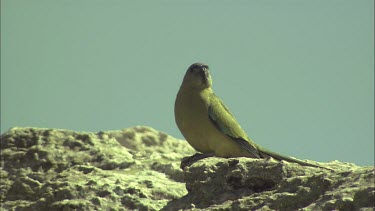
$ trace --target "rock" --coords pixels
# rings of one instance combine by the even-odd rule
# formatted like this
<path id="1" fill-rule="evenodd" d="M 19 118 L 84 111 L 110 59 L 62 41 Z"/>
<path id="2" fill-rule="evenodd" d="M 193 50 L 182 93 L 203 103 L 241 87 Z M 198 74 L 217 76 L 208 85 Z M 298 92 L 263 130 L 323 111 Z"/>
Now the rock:
<path id="1" fill-rule="evenodd" d="M 374 167 L 363 167 L 337 161 L 318 164 L 335 170 L 334 171 L 318 168 L 301 166 L 297 164 L 269 159 L 233 158 L 205 158 L 181 170 L 179 166 L 182 159 L 195 153 L 188 143 L 177 139 L 148 127 L 135 127 L 116 131 L 108 131 L 96 133 L 78 132 L 67 130 L 28 128 L 13 128 L 1 136 L 0 200 L 2 210 L 180 210 L 343 210 L 374 210 Z"/>
<path id="2" fill-rule="evenodd" d="M 318 163 L 324 167 L 334 169 L 334 171 L 312 167 L 305 167 L 295 163 L 281 162 L 270 159 L 234 158 L 229 159 L 221 158 L 209 158 L 199 161 L 185 169 L 186 188 L 190 192 L 184 197 L 172 201 L 162 210 L 193 210 L 197 209 L 208 210 L 361 210 L 374 210 L 374 167 L 360 167 L 352 164 L 335 161 L 326 164 Z"/>
<path id="3" fill-rule="evenodd" d="M 129 210 L 133 209 L 146 210 L 159 210 L 172 200 L 180 198 L 187 194 L 183 180 L 183 172 L 179 167 L 179 162 L 183 157 L 194 153 L 194 151 L 185 141 L 177 140 L 166 134 L 147 127 L 136 127 L 117 131 L 111 131 L 95 133 L 77 132 L 66 130 L 30 128 L 14 128 L 1 135 L 1 152 L 2 162 L 0 188 L 0 198 L 3 210 Z"/>

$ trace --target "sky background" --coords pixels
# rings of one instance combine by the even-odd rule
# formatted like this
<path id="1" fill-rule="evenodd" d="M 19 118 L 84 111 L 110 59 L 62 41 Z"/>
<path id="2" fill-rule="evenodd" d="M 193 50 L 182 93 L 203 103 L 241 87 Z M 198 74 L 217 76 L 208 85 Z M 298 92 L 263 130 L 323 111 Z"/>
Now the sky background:
<path id="1" fill-rule="evenodd" d="M 283 0 L 253 0 L 222 1 L 206 0 L 173 1 L 71 0 L 58 1 L 44 0 L 1 0 L 1 134 L 15 126 L 27 126 L 49 128 L 58 128 L 94 132 L 119 129 L 140 125 L 150 126 L 178 138 L 184 139 L 175 125 L 173 109 L 175 97 L 187 68 L 194 62 L 205 62 L 210 66 L 215 92 L 225 103 L 251 138 L 260 145 L 273 151 L 298 158 L 325 161 L 336 160 L 374 166 L 374 0 Z"/>

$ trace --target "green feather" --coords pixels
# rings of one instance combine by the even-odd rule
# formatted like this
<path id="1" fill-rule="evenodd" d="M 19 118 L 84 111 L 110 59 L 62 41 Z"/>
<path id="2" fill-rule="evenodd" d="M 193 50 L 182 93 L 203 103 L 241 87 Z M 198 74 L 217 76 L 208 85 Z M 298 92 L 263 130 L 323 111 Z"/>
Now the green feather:
<path id="1" fill-rule="evenodd" d="M 224 104 L 221 99 L 214 94 L 210 95 L 210 105 L 208 111 L 209 118 L 216 128 L 223 133 L 229 137 L 245 150 L 251 154 L 254 158 L 260 158 L 260 155 L 255 144 L 251 142 L 244 131 L 240 126 L 234 117 L 229 110 Z"/>

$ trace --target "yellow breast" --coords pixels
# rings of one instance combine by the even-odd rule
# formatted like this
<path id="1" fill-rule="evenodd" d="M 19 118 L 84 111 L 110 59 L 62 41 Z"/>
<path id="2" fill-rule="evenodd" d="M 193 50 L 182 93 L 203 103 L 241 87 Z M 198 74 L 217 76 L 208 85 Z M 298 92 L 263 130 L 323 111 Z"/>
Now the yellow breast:
<path id="1" fill-rule="evenodd" d="M 207 138 L 205 133 L 203 129 L 208 120 L 207 111 L 207 105 L 199 95 L 199 93 L 195 92 L 184 92 L 180 91 L 177 96 L 175 103 L 175 120 L 178 127 L 185 138 L 193 148 L 200 152 L 205 153 L 213 152 L 208 145 Z"/>
<path id="2" fill-rule="evenodd" d="M 247 154 L 243 149 L 227 136 L 219 131 L 210 120 L 208 116 L 209 99 L 205 97 L 210 95 L 204 92 L 212 90 L 205 90 L 201 92 L 179 92 L 176 99 L 175 106 L 175 120 L 178 127 L 185 138 L 194 149 L 200 152 L 205 153 L 214 152 L 216 156 L 225 157 L 231 157 L 244 156 Z"/>

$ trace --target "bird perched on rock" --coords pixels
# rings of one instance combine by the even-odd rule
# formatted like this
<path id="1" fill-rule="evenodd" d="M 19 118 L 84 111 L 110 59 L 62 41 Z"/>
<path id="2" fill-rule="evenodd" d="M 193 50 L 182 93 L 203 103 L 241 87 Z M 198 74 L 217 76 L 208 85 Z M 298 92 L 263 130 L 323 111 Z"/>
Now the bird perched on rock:
<path id="1" fill-rule="evenodd" d="M 271 157 L 277 160 L 283 160 L 296 163 L 306 166 L 325 168 L 320 166 L 301 161 L 296 159 L 278 154 L 263 148 L 252 141 L 241 127 L 229 110 L 224 104 L 222 100 L 215 95 L 212 89 L 212 79 L 210 74 L 208 65 L 201 63 L 194 63 L 187 70 L 176 98 L 174 112 L 175 110 L 175 120 L 179 129 L 190 145 L 196 150 L 203 153 L 203 157 L 215 156 L 228 158 L 229 157 L 267 158 Z"/>

